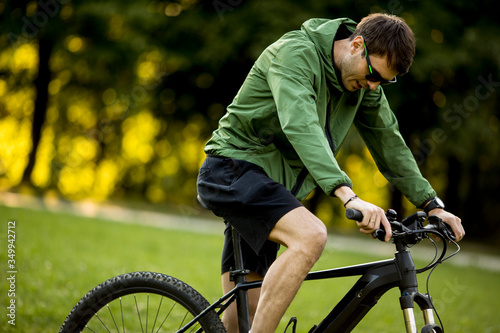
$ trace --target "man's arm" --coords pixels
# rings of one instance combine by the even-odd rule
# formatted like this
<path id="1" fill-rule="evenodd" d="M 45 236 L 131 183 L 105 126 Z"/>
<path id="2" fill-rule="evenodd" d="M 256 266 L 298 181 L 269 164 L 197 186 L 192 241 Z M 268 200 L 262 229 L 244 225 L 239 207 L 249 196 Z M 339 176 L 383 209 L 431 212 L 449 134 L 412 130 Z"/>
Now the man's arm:
<path id="1" fill-rule="evenodd" d="M 411 152 L 404 141 L 399 131 L 397 120 L 389 106 L 382 89 L 378 88 L 377 90 L 367 93 L 363 102 L 364 109 L 359 112 L 355 121 L 356 126 L 372 155 L 381 173 L 411 201 L 416 207 L 420 207 L 437 195 L 429 183 L 421 174 L 417 164 Z M 437 208 L 430 211 L 429 215 L 438 215 L 446 224 L 450 225 L 457 240 L 461 240 L 465 234 L 460 218 L 442 209 Z"/>
<path id="2" fill-rule="evenodd" d="M 379 170 L 389 182 L 397 188 L 417 207 L 421 206 L 430 199 L 436 197 L 436 193 L 430 184 L 422 175 L 411 151 L 407 146 L 399 131 L 398 121 L 390 108 L 382 89 L 380 87 L 375 90 L 365 94 L 360 110 L 358 112 L 354 123 L 376 163 Z"/>

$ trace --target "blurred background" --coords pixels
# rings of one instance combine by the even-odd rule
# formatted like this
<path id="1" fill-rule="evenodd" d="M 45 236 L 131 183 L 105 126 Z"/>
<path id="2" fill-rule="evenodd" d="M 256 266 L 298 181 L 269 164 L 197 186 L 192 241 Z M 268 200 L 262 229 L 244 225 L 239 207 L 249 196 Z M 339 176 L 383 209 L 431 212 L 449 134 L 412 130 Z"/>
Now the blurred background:
<path id="1" fill-rule="evenodd" d="M 462 218 L 469 239 L 493 242 L 500 232 L 500 216 L 493 212 L 500 206 L 500 123 L 499 119 L 500 85 L 500 26 L 494 1 L 446 0 L 357 0 L 304 1 L 282 0 L 180 0 L 174 1 L 124 0 L 61 0 L 31 1 L 0 1 L 0 191 L 79 201 L 142 203 L 159 207 L 191 207 L 196 210 L 196 176 L 204 157 L 203 146 L 236 93 L 253 63 L 264 48 L 288 31 L 300 28 L 302 22 L 313 17 L 331 18 L 348 17 L 356 21 L 373 12 L 385 12 L 402 16 L 417 36 L 417 53 L 410 73 L 384 89 L 400 123 L 400 128 L 422 171 L 451 211 Z M 416 209 L 382 177 L 356 131 L 352 131 L 337 159 L 354 183 L 354 190 L 364 199 L 407 215 Z M 345 220 L 340 202 L 326 198 L 320 191 L 315 191 L 305 202 L 330 227 L 352 229 L 352 223 Z"/>

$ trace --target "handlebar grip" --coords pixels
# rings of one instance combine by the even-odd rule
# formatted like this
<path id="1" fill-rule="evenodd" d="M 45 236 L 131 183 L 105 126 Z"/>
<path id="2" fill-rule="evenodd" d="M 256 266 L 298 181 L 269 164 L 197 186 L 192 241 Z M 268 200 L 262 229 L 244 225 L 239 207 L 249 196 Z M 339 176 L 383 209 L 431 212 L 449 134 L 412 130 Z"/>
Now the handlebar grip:
<path id="1" fill-rule="evenodd" d="M 361 212 L 355 209 L 349 208 L 346 211 L 346 217 L 349 219 L 354 220 L 360 222 L 363 220 L 363 216 Z M 386 241 L 385 240 L 386 233 L 384 229 L 377 229 L 372 235 L 376 238 L 382 241 Z"/>
<path id="2" fill-rule="evenodd" d="M 346 217 L 349 219 L 354 220 L 360 222 L 363 220 L 363 216 L 361 212 L 355 209 L 349 208 L 346 211 Z"/>

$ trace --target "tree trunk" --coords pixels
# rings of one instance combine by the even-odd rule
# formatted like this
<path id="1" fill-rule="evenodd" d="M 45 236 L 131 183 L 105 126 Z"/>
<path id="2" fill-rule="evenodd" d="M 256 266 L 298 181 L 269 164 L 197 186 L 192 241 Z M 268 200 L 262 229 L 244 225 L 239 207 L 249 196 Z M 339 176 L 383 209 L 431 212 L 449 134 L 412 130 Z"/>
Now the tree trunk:
<path id="1" fill-rule="evenodd" d="M 46 114 L 49 96 L 48 89 L 51 77 L 49 62 L 53 46 L 52 40 L 46 37 L 39 38 L 39 48 L 38 52 L 39 60 L 39 68 L 37 77 L 34 82 L 36 90 L 36 95 L 33 120 L 32 125 L 32 147 L 27 165 L 24 171 L 22 179 L 23 183 L 27 183 L 31 184 L 31 175 L 35 165 L 37 151 L 41 137 L 41 133 Z"/>
<path id="2" fill-rule="evenodd" d="M 404 210 L 402 202 L 402 193 L 396 188 L 392 185 L 390 185 L 391 195 L 390 207 L 389 208 L 393 209 L 398 213 L 398 217 L 405 217 L 406 213 Z"/>
<path id="3" fill-rule="evenodd" d="M 462 210 L 463 206 L 459 196 L 460 191 L 459 186 L 461 182 L 463 170 L 462 163 L 455 156 L 451 155 L 448 158 L 448 162 L 449 168 L 447 174 L 448 180 L 448 184 L 446 189 L 445 196 L 443 199 L 445 202 L 446 210 L 454 214 L 459 214 Z M 470 173 L 471 177 L 474 177 L 474 174 Z"/>

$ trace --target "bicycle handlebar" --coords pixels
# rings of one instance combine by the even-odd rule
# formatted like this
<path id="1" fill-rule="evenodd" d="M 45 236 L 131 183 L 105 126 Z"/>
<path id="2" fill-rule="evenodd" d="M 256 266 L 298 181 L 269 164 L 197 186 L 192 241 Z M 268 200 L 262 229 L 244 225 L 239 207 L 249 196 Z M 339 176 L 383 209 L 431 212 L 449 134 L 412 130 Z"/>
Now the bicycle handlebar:
<path id="1" fill-rule="evenodd" d="M 346 217 L 349 219 L 354 220 L 360 222 L 362 221 L 363 217 L 362 213 L 358 210 L 350 208 L 349 207 L 346 211 Z"/>
<path id="2" fill-rule="evenodd" d="M 396 212 L 392 210 L 388 210 L 386 214 L 393 232 L 393 237 L 400 237 L 415 234 L 417 243 L 421 238 L 416 234 L 431 233 L 435 234 L 444 240 L 454 241 L 456 239 L 451 230 L 438 216 L 432 215 L 428 217 L 428 225 L 424 227 L 422 222 L 418 220 L 424 220 L 427 215 L 422 212 L 418 212 L 406 218 L 401 222 L 396 222 Z M 349 219 L 361 222 L 363 218 L 362 212 L 351 208 L 346 209 L 346 217 Z M 375 231 L 372 235 L 379 240 L 384 241 L 386 233 L 384 229 L 380 228 Z"/>

